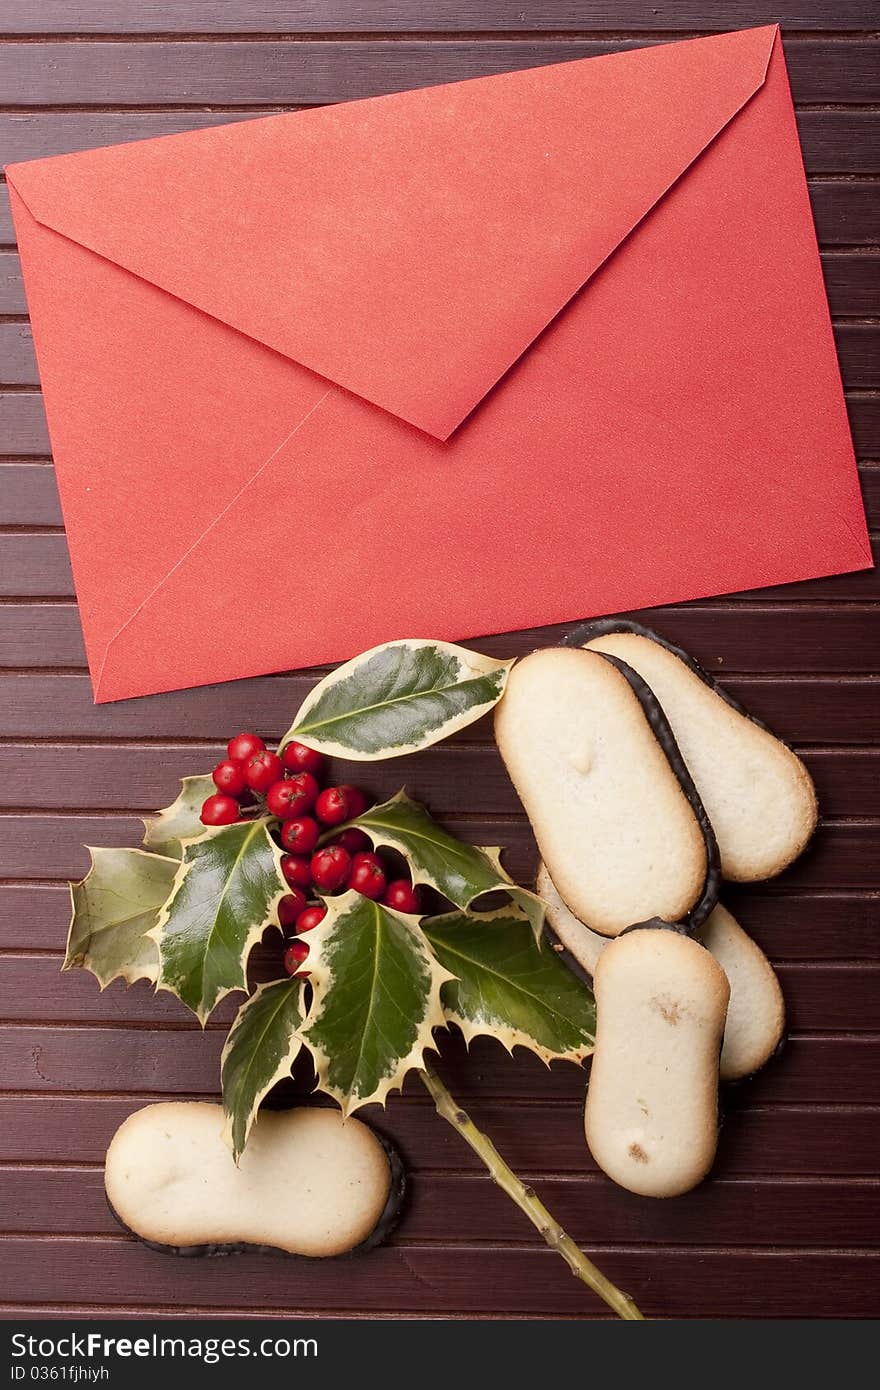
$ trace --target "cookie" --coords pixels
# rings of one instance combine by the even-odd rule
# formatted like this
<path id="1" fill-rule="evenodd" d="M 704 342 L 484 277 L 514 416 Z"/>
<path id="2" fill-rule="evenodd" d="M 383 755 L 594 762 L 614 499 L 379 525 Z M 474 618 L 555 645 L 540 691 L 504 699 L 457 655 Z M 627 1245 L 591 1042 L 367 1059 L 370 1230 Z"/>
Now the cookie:
<path id="1" fill-rule="evenodd" d="M 779 981 L 767 957 L 725 908 L 719 904 L 700 931 L 700 940 L 724 969 L 730 985 L 730 995 L 720 1060 L 721 1081 L 739 1080 L 756 1072 L 772 1057 L 781 1043 L 785 1024 L 785 1005 Z"/>
<path id="2" fill-rule="evenodd" d="M 579 629 L 568 639 L 573 643 L 623 660 L 643 677 L 661 704 L 714 829 L 718 843 L 723 877 L 732 881 L 753 882 L 777 876 L 800 855 L 811 838 L 817 822 L 817 803 L 812 780 L 797 754 L 731 700 L 686 654 L 640 626 L 611 618 Z"/>
<path id="3" fill-rule="evenodd" d="M 378 1243 L 391 1228 L 400 1208 L 403 1188 L 402 1166 L 396 1154 L 366 1125 L 333 1109 L 301 1108 L 280 1112 L 261 1112 L 238 1168 L 223 1139 L 224 1117 L 221 1105 L 198 1102 L 155 1103 L 133 1113 L 117 1130 L 106 1155 L 105 1186 L 109 1203 L 119 1222 L 149 1246 L 179 1255 L 236 1253 L 257 1247 L 310 1257 L 330 1257 Z"/>
<path id="4" fill-rule="evenodd" d="M 603 936 L 615 936 L 629 926 L 655 920 L 694 927 L 708 915 L 717 896 L 717 853 L 710 825 L 659 705 L 639 676 L 614 658 L 576 649 L 549 648 L 532 653 L 514 666 L 494 718 L 498 747 L 531 823 L 543 859 L 564 902 L 580 921 Z"/>
<path id="5" fill-rule="evenodd" d="M 689 1191 L 706 1176 L 714 1159 L 718 1129 L 717 1107 L 718 1061 L 729 995 L 728 981 L 721 967 L 697 941 L 672 930 L 644 928 L 630 931 L 608 944 L 599 957 L 593 977 L 597 1011 L 596 1039 L 585 1108 L 585 1132 L 588 1146 L 599 1167 L 620 1186 L 644 1196 L 669 1197 Z"/>
<path id="6" fill-rule="evenodd" d="M 769 960 L 725 907 L 718 903 L 698 932 L 697 937 L 721 965 L 729 979 L 730 995 L 720 1060 L 720 1075 L 723 1082 L 742 1079 L 760 1069 L 774 1054 L 783 1037 L 785 1010 L 781 987 Z M 564 958 L 579 972 L 592 978 L 600 954 L 609 940 L 588 929 L 569 910 L 557 892 L 544 864 L 538 870 L 536 890 L 545 903 L 547 926 L 564 949 Z"/>

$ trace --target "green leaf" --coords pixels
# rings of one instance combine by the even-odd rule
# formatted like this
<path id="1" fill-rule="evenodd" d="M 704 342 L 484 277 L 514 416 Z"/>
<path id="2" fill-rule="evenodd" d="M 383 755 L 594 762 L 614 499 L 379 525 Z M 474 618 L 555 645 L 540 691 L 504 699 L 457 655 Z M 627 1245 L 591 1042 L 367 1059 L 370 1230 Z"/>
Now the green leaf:
<path id="1" fill-rule="evenodd" d="M 512 662 L 497 661 L 446 642 L 414 640 L 395 641 L 369 650 L 330 673 L 306 698 L 282 744 L 294 738 L 326 753 L 352 760 L 372 760 L 400 756 L 434 744 L 481 717 L 501 699 Z"/>
<path id="2" fill-rule="evenodd" d="M 499 847 L 477 847 L 460 841 L 437 824 L 421 804 L 410 800 L 403 790 L 389 801 L 373 808 L 352 822 L 367 833 L 375 846 L 384 846 L 398 850 L 409 862 L 414 883 L 427 884 L 435 888 L 457 907 L 465 911 L 482 895 L 502 889 L 514 900 L 530 921 L 536 937 L 540 937 L 545 905 L 535 894 L 516 885 L 501 866 Z"/>
<path id="3" fill-rule="evenodd" d="M 371 1102 L 383 1103 L 390 1089 L 400 1087 L 409 1069 L 422 1067 L 424 1050 L 432 1045 L 432 1028 L 445 1025 L 439 990 L 449 974 L 434 959 L 414 917 L 401 914 L 350 891 L 341 897 L 326 899 L 327 915 L 307 937 L 310 949 L 307 962 L 313 993 L 312 1005 L 301 1035 L 313 1054 L 320 1087 L 338 1100 L 346 1113 Z"/>
<path id="4" fill-rule="evenodd" d="M 595 1028 L 595 1003 L 592 991 L 569 970 L 544 940 L 537 943 L 527 917 L 502 909 L 494 913 L 477 915 L 455 912 L 424 920 L 421 927 L 438 961 L 456 977 L 443 985 L 442 998 L 448 1019 L 458 1025 L 467 1041 L 481 1034 L 495 1037 L 510 1050 L 516 1045 L 524 1046 L 547 1062 L 560 1057 L 578 1063 L 593 1051 Z"/>
<path id="5" fill-rule="evenodd" d="M 85 967 L 95 975 L 103 990 L 114 978 L 122 978 L 129 984 L 139 979 L 157 980 L 158 956 L 156 944 L 147 934 L 156 924 L 160 910 L 169 895 L 178 866 L 176 860 L 130 848 L 92 848 L 90 852 L 92 865 L 82 882 L 71 884 L 72 915 L 63 970 Z"/>
<path id="6" fill-rule="evenodd" d="M 172 893 L 150 935 L 159 946 L 160 966 L 157 988 L 175 993 L 204 1023 L 220 999 L 233 990 L 246 989 L 246 964 L 251 949 L 275 918 L 275 910 L 286 889 L 280 871 L 280 852 L 268 833 L 266 817 L 255 820 L 232 824 L 183 842 L 183 857 L 177 870 Z"/>
<path id="7" fill-rule="evenodd" d="M 232 1149 L 236 1164 L 244 1149 L 262 1099 L 277 1082 L 288 1076 L 302 1045 L 298 1031 L 303 1019 L 301 1003 L 302 979 L 286 978 L 258 986 L 250 998 L 241 1006 L 226 1041 L 221 1058 L 221 1079 L 226 1123 L 223 1136 Z"/>
<path id="8" fill-rule="evenodd" d="M 156 853 L 178 859 L 182 857 L 181 841 L 204 834 L 205 828 L 198 817 L 205 799 L 217 790 L 210 775 L 201 775 L 182 779 L 180 793 L 173 804 L 144 819 L 145 831 L 143 844 Z"/>

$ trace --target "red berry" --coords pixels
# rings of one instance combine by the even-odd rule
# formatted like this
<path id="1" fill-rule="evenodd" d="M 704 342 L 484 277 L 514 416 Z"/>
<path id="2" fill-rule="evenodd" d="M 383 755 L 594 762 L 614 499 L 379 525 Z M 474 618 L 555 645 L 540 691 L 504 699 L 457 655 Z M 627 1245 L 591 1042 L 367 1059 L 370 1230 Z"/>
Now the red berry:
<path id="1" fill-rule="evenodd" d="M 238 804 L 233 797 L 218 793 L 210 795 L 204 802 L 200 814 L 200 821 L 207 826 L 220 826 L 233 823 L 239 819 L 240 809 Z"/>
<path id="2" fill-rule="evenodd" d="M 296 929 L 297 933 L 302 934 L 315 928 L 326 915 L 327 911 L 326 907 L 322 906 L 310 906 L 303 911 L 298 918 L 296 924 Z"/>
<path id="3" fill-rule="evenodd" d="M 266 795 L 268 811 L 286 820 L 301 816 L 313 807 L 319 788 L 316 780 L 310 773 L 299 773 L 288 779 L 275 782 L 268 788 Z"/>
<path id="4" fill-rule="evenodd" d="M 244 765 L 244 773 L 247 786 L 251 789 L 258 792 L 265 792 L 283 776 L 283 766 L 278 755 L 264 749 L 253 754 Z"/>
<path id="5" fill-rule="evenodd" d="M 307 904 L 306 896 L 300 889 L 295 889 L 281 898 L 278 907 L 278 920 L 282 929 L 288 930 L 294 926 L 298 918 L 305 909 Z"/>
<path id="6" fill-rule="evenodd" d="M 348 818 L 353 819 L 365 812 L 369 804 L 366 795 L 358 788 L 346 785 L 339 788 L 345 793 L 348 810 Z"/>
<path id="7" fill-rule="evenodd" d="M 300 967 L 310 953 L 307 945 L 299 940 L 294 940 L 285 950 L 283 959 L 284 967 L 288 974 L 295 977 L 307 977 L 309 972 L 300 970 Z"/>
<path id="8" fill-rule="evenodd" d="M 287 744 L 283 750 L 282 757 L 285 768 L 294 772 L 304 771 L 316 776 L 321 772 L 324 764 L 324 758 L 322 754 L 294 740 Z"/>
<path id="9" fill-rule="evenodd" d="M 331 843 L 340 845 L 352 855 L 365 851 L 369 851 L 371 847 L 371 842 L 368 835 L 358 827 L 350 827 L 332 838 Z"/>
<path id="10" fill-rule="evenodd" d="M 231 760 L 223 760 L 215 767 L 212 773 L 212 778 L 219 791 L 231 797 L 240 797 L 247 789 L 243 769 L 240 764 Z"/>
<path id="11" fill-rule="evenodd" d="M 266 745 L 262 739 L 250 732 L 243 732 L 231 739 L 227 745 L 227 751 L 230 761 L 245 762 L 257 753 L 263 751 Z"/>
<path id="12" fill-rule="evenodd" d="M 299 816 L 284 821 L 280 833 L 281 843 L 284 849 L 295 854 L 310 854 L 316 847 L 320 831 L 317 822 L 309 816 Z"/>
<path id="13" fill-rule="evenodd" d="M 348 819 L 347 808 L 347 802 L 340 788 L 332 787 L 322 791 L 318 797 L 315 806 L 315 813 L 319 820 L 325 824 L 330 825 L 340 824 Z"/>
<path id="14" fill-rule="evenodd" d="M 318 819 L 327 825 L 338 825 L 363 813 L 367 805 L 366 797 L 358 789 L 345 785 L 326 788 L 317 799 L 315 810 Z"/>
<path id="15" fill-rule="evenodd" d="M 292 887 L 305 891 L 311 887 L 312 881 L 310 865 L 307 857 L 289 854 L 284 854 L 281 859 L 281 872 L 287 884 Z"/>
<path id="16" fill-rule="evenodd" d="M 416 914 L 421 913 L 421 896 L 418 888 L 405 879 L 393 880 L 388 886 L 382 898 L 383 904 L 401 913 Z"/>
<path id="17" fill-rule="evenodd" d="M 355 855 L 352 861 L 352 869 L 349 886 L 366 897 L 375 900 L 381 897 L 386 887 L 386 877 L 381 860 L 374 853 L 360 853 Z"/>
<path id="18" fill-rule="evenodd" d="M 314 883 L 319 890 L 331 893 L 336 892 L 347 883 L 352 867 L 351 857 L 345 849 L 338 845 L 328 845 L 316 852 L 311 859 L 311 870 Z"/>

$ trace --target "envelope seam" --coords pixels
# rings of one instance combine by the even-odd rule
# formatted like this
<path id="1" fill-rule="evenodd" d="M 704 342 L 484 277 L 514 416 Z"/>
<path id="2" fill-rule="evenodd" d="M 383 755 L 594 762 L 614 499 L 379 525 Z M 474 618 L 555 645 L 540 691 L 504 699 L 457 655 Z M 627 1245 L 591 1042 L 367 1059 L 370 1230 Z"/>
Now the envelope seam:
<path id="1" fill-rule="evenodd" d="M 111 648 L 121 635 L 135 620 L 148 603 L 216 527 L 244 494 L 337 388 L 331 386 L 306 412 L 238 491 L 211 521 L 143 599 L 107 642 L 94 688 L 95 699 L 98 699 L 105 668 Z"/>

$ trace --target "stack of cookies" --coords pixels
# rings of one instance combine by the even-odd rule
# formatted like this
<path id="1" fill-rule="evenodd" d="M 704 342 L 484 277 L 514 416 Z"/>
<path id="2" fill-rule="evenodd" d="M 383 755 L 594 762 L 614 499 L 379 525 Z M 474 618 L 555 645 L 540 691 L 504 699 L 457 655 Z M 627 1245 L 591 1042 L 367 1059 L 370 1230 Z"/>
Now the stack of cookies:
<path id="1" fill-rule="evenodd" d="M 597 1007 L 596 1043 L 586 1104 L 586 1140 L 597 1163 L 617 1183 L 644 1196 L 673 1196 L 694 1187 L 710 1169 L 717 1145 L 718 1083 L 747 1076 L 762 1066 L 780 1045 L 785 1009 L 777 978 L 765 956 L 718 900 L 723 881 L 753 883 L 779 874 L 804 850 L 816 826 L 817 803 L 809 773 L 791 750 L 732 700 L 686 654 L 637 624 L 610 618 L 573 633 L 567 646 L 536 651 L 515 666 L 496 714 L 497 744 L 533 827 L 542 858 L 537 887 L 548 906 L 548 922 L 571 966 L 592 977 Z"/>

